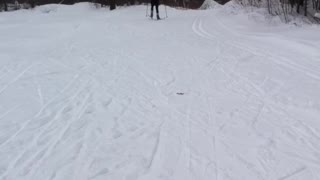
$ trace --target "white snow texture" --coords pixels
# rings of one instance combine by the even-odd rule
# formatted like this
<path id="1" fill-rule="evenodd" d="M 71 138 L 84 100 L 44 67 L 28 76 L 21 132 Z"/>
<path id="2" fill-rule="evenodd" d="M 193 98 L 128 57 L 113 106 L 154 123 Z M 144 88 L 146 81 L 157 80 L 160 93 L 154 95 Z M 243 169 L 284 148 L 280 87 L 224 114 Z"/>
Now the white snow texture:
<path id="1" fill-rule="evenodd" d="M 85 2 L 71 6 L 55 5 L 40 6 L 33 10 L 23 10 L 0 14 L 0 180 L 320 180 L 320 26 L 283 24 L 276 18 L 266 19 L 263 11 L 256 9 L 249 13 L 241 10 L 233 2 L 207 10 L 178 10 L 167 7 L 169 18 L 161 21 L 153 21 L 145 18 L 146 6 L 133 6 L 112 11 L 96 9 Z M 165 8 L 160 6 L 160 15 L 164 16 Z"/>

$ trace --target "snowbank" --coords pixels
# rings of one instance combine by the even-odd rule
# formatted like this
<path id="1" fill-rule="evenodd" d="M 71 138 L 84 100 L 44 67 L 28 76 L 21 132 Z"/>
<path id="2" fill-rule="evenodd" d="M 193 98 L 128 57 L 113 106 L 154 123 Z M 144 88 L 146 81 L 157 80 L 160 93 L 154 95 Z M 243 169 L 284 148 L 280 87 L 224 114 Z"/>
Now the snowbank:
<path id="1" fill-rule="evenodd" d="M 213 9 L 219 7 L 221 7 L 221 5 L 215 1 L 213 0 L 205 0 L 201 7 L 199 9 L 205 10 L 206 9 Z"/>
<path id="2" fill-rule="evenodd" d="M 37 11 L 44 13 L 48 13 L 57 12 L 58 8 L 59 7 L 66 6 L 64 5 L 53 4 L 50 4 L 46 5 L 38 6 L 34 9 Z"/>
<path id="3" fill-rule="evenodd" d="M 44 13 L 54 13 L 58 12 L 67 13 L 74 13 L 92 11 L 98 9 L 93 7 L 96 7 L 91 3 L 84 2 L 82 3 L 77 3 L 73 5 L 54 4 L 51 4 L 43 5 L 35 7 L 35 11 L 37 12 Z"/>
<path id="4" fill-rule="evenodd" d="M 262 7 L 255 7 L 249 6 L 251 7 L 240 5 L 237 1 L 233 0 L 221 7 L 223 8 L 219 8 L 218 12 L 220 15 L 229 16 L 237 16 L 233 18 L 242 19 L 240 20 L 247 23 L 247 19 L 256 23 L 263 25 L 263 26 L 267 24 L 268 25 L 276 26 L 286 24 L 285 21 L 288 24 L 295 26 L 301 26 L 313 24 L 306 17 L 302 16 L 291 15 L 287 15 L 285 18 L 282 16 L 276 16 L 269 14 L 267 9 Z"/>
<path id="5" fill-rule="evenodd" d="M 246 12 L 245 9 L 245 7 L 241 5 L 237 2 L 232 0 L 233 1 L 230 1 L 224 5 L 222 7 L 220 11 L 221 12 L 225 14 L 230 14 L 228 15 L 232 14 L 233 15 L 241 13 Z"/>

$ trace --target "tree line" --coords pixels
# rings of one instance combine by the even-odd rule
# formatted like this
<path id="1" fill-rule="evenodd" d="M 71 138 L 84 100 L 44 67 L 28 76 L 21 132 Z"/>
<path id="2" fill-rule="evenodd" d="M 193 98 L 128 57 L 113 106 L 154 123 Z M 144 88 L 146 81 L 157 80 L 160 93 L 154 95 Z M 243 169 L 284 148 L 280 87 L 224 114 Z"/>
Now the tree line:
<path id="1" fill-rule="evenodd" d="M 133 5 L 149 3 L 151 1 L 149 0 L 0 0 L 0 12 L 1 10 L 5 11 L 12 10 L 19 8 L 32 8 L 38 5 L 53 4 L 65 4 L 69 5 L 81 2 L 90 2 L 103 6 L 109 6 L 111 10 L 115 9 L 117 5 L 118 6 L 129 5 Z M 161 4 L 165 4 L 169 6 L 176 7 L 195 9 L 200 7 L 202 4 L 204 0 L 160 0 Z"/>
<path id="2" fill-rule="evenodd" d="M 284 17 L 286 21 L 289 21 L 289 14 L 293 14 L 295 13 L 313 16 L 315 13 L 320 11 L 320 0 L 235 0 L 239 3 L 245 6 L 250 6 L 263 7 L 267 8 L 269 13 L 273 15 L 280 16 Z M 38 5 L 51 4 L 66 4 L 71 5 L 80 2 L 89 2 L 94 3 L 98 6 L 109 6 L 111 10 L 116 9 L 116 6 L 130 5 L 145 4 L 150 2 L 150 0 L 0 0 L 0 11 L 5 11 L 18 9 L 23 8 L 32 8 Z M 203 4 L 204 0 L 160 0 L 160 3 L 173 7 L 185 8 L 192 9 L 197 9 Z M 230 0 L 215 0 L 221 4 L 228 2 Z"/>
<path id="3" fill-rule="evenodd" d="M 247 6 L 264 7 L 268 9 L 269 14 L 273 14 L 272 15 L 284 17 L 285 21 L 290 21 L 290 19 L 289 14 L 293 15 L 298 14 L 302 14 L 305 16 L 309 16 L 313 18 L 314 18 L 315 14 L 320 11 L 320 0 L 236 0 L 241 4 Z"/>

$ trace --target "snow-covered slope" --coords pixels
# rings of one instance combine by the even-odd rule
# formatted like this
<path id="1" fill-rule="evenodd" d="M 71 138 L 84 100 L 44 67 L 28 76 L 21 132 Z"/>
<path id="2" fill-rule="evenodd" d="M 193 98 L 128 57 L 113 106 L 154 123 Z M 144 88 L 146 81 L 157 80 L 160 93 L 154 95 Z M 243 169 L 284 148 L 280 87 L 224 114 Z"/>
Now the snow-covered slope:
<path id="1" fill-rule="evenodd" d="M 209 9 L 218 8 L 222 6 L 220 4 L 213 0 L 205 0 L 199 9 L 204 9 L 202 10 Z"/>
<path id="2" fill-rule="evenodd" d="M 306 26 L 283 25 L 276 19 L 266 21 L 259 10 L 245 14 L 232 3 L 217 9 L 202 11 L 185 11 L 168 8 L 168 20 L 154 21 L 145 18 L 145 6 L 129 7 L 110 12 L 103 9 L 96 10 L 86 4 L 70 6 L 47 5 L 31 11 L 26 10 L 0 14 L 0 180 L 7 180 L 215 180 L 320 180 L 320 26 Z M 160 6 L 160 13 L 164 16 L 164 7 Z"/>

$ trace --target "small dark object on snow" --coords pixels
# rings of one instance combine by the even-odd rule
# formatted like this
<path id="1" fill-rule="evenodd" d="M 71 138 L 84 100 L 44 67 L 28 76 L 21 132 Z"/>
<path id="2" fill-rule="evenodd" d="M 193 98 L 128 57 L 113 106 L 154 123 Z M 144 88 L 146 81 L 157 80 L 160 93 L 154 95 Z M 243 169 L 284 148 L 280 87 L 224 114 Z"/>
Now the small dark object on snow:
<path id="1" fill-rule="evenodd" d="M 180 92 L 175 93 L 178 95 L 184 95 L 184 93 Z"/>

